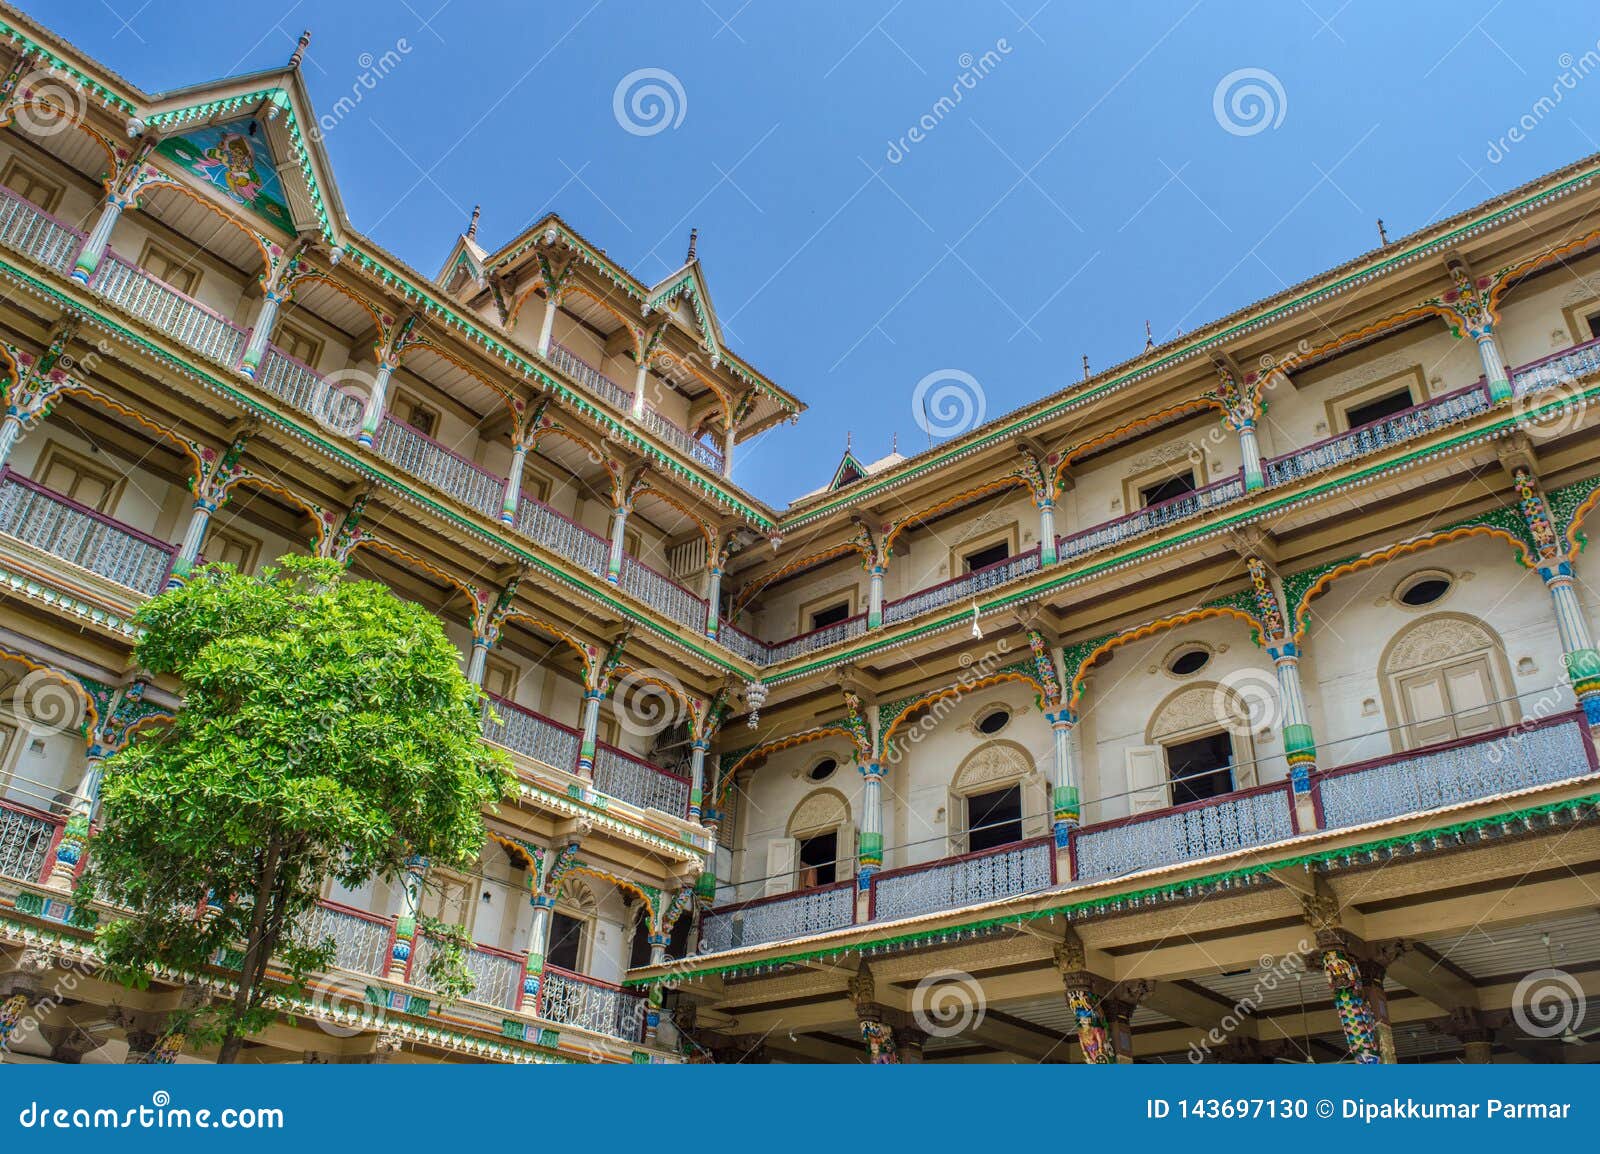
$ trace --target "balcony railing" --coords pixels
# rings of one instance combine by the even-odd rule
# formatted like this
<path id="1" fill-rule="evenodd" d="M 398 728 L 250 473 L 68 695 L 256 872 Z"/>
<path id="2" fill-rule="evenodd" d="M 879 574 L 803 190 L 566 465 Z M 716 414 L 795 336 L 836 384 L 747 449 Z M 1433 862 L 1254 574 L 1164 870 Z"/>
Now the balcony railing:
<path id="1" fill-rule="evenodd" d="M 465 950 L 465 965 L 475 981 L 473 990 L 465 996 L 467 1000 L 508 1010 L 517 1009 L 521 994 L 525 958 L 519 955 L 476 945 Z M 416 948 L 410 963 L 410 982 L 422 988 L 428 988 L 426 968 L 437 949 L 436 943 L 429 936 L 418 934 Z"/>
<path id="2" fill-rule="evenodd" d="M 636 1043 L 643 1040 L 645 1021 L 645 1000 L 640 993 L 553 966 L 545 966 L 539 998 L 538 1017 L 557 1025 L 571 1026 Z"/>
<path id="3" fill-rule="evenodd" d="M 855 910 L 854 883 L 847 881 L 824 887 L 759 899 L 709 910 L 701 917 L 700 946 L 703 951 L 716 952 L 812 935 L 852 924 Z"/>
<path id="4" fill-rule="evenodd" d="M 687 814 L 691 786 L 689 781 L 612 746 L 600 742 L 597 746 L 594 770 L 594 786 L 600 792 L 641 808 L 652 808 L 681 818 Z"/>
<path id="5" fill-rule="evenodd" d="M 1147 506 L 1104 523 L 1058 539 L 1058 559 L 1065 560 L 1118 544 L 1131 538 L 1162 529 L 1211 509 L 1239 499 L 1244 493 L 1242 472 L 1163 502 Z"/>
<path id="6" fill-rule="evenodd" d="M 1047 889 L 1055 882 L 1053 839 L 1041 838 L 926 864 L 884 871 L 873 876 L 871 909 L 873 920 L 894 920 Z"/>
<path id="7" fill-rule="evenodd" d="M 1512 374 L 1514 393 L 1518 396 L 1530 395 L 1562 385 L 1571 384 L 1584 377 L 1600 374 L 1600 338 L 1535 361 L 1514 370 Z"/>
<path id="8" fill-rule="evenodd" d="M 778 663 L 811 652 L 823 649 L 866 633 L 867 619 L 866 614 L 859 614 L 839 622 L 816 629 L 781 642 L 770 645 L 762 644 L 762 660 L 766 663 Z"/>
<path id="9" fill-rule="evenodd" d="M 314 417 L 327 427 L 349 437 L 359 430 L 364 408 L 364 399 L 340 390 L 307 365 L 269 344 L 264 353 L 255 381 L 264 390 L 278 397 L 296 409 Z"/>
<path id="10" fill-rule="evenodd" d="M 1114 877 L 1146 869 L 1286 840 L 1296 832 L 1288 782 L 1279 783 L 1073 830 L 1072 845 L 1075 879 L 1082 880 Z"/>
<path id="11" fill-rule="evenodd" d="M 559 343 L 551 341 L 547 360 L 586 389 L 624 413 L 632 413 L 633 393 Z M 641 417 L 641 424 L 652 433 L 702 464 L 720 472 L 722 466 L 722 454 L 699 440 L 647 404 Z"/>
<path id="12" fill-rule="evenodd" d="M 483 734 L 486 739 L 549 766 L 568 772 L 575 771 L 581 744 L 581 734 L 577 731 L 499 697 L 492 697 L 483 707 Z"/>
<path id="13" fill-rule="evenodd" d="M 704 629 L 707 611 L 705 601 L 674 581 L 657 572 L 631 556 L 625 556 L 620 575 L 621 587 L 636 598 L 658 612 L 697 633 Z"/>
<path id="14" fill-rule="evenodd" d="M 63 275 L 68 273 L 85 238 L 83 233 L 6 189 L 0 186 L 0 243 L 13 250 Z"/>
<path id="15" fill-rule="evenodd" d="M 231 368 L 237 364 L 247 339 L 245 330 L 171 286 L 155 278 L 109 250 L 103 256 L 91 284 L 95 292 L 152 327 L 213 361 Z"/>
<path id="16" fill-rule="evenodd" d="M 1381 820 L 1407 813 L 1422 812 L 1498 794 L 1548 784 L 1596 771 L 1596 755 L 1581 714 L 1567 714 L 1482 736 L 1467 738 L 1327 772 L 1317 783 L 1316 794 L 1324 827 L 1337 828 Z"/>
<path id="17" fill-rule="evenodd" d="M 1368 455 L 1392 448 L 1485 411 L 1490 404 L 1486 387 L 1481 383 L 1434 398 L 1376 421 L 1264 462 L 1263 475 L 1267 485 L 1274 486 L 1291 482 Z"/>
<path id="18" fill-rule="evenodd" d="M 775 648 L 740 629 L 724 622 L 719 627 L 718 640 L 732 652 L 758 665 L 771 663 L 775 660 L 771 655 Z M 865 617 L 860 617 L 861 626 L 857 633 L 864 631 Z"/>
<path id="19" fill-rule="evenodd" d="M 1040 549 L 1036 547 L 1027 552 L 972 571 L 886 604 L 882 613 L 885 623 L 894 623 L 915 617 L 928 609 L 968 599 L 1040 568 Z"/>
<path id="20" fill-rule="evenodd" d="M 376 451 L 381 457 L 481 513 L 493 518 L 498 517 L 506 487 L 505 479 L 497 476 L 418 430 L 392 416 L 384 416 L 375 440 Z"/>
<path id="21" fill-rule="evenodd" d="M 131 528 L 101 513 L 62 496 L 6 468 L 0 468 L 0 531 L 33 547 L 125 587 L 148 595 L 160 591 L 177 548 Z"/>
<path id="22" fill-rule="evenodd" d="M 27 882 L 35 882 L 41 879 L 63 819 L 12 801 L 0 801 L 0 875 Z"/>
<path id="23" fill-rule="evenodd" d="M 336 946 L 332 965 L 360 974 L 382 976 L 387 972 L 394 935 L 394 920 L 322 900 L 298 925 L 297 939 L 310 946 L 319 946 L 331 936 Z"/>

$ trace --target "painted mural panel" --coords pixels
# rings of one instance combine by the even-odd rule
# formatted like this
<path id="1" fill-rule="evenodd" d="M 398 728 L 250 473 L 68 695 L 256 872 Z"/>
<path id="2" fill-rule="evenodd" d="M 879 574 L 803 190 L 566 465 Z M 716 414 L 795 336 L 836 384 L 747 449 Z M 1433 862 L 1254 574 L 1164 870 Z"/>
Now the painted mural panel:
<path id="1" fill-rule="evenodd" d="M 220 125 L 210 125 L 163 141 L 157 149 L 193 174 L 286 232 L 293 233 L 293 224 L 276 166 L 259 130 L 252 136 L 250 120 Z"/>

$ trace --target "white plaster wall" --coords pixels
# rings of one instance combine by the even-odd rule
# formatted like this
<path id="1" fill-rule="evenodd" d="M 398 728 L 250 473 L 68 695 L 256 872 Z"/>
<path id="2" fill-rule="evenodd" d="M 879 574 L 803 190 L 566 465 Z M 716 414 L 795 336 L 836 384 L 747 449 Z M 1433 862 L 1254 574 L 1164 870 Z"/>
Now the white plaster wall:
<path id="1" fill-rule="evenodd" d="M 116 446 L 97 446 L 81 435 L 58 414 L 25 434 L 14 448 L 9 462 L 17 472 L 32 478 L 48 443 L 55 443 L 107 471 L 126 478 L 108 515 L 137 530 L 166 541 L 177 541 L 187 524 L 193 500 L 182 487 L 172 484 L 139 463 L 139 458 Z"/>

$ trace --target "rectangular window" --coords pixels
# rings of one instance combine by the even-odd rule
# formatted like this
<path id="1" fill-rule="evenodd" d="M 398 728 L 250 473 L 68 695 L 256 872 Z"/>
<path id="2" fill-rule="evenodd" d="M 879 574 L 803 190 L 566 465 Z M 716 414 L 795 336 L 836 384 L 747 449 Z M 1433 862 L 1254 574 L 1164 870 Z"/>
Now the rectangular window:
<path id="1" fill-rule="evenodd" d="M 200 270 L 192 259 L 186 259 L 152 241 L 147 243 L 140 261 L 140 266 L 151 275 L 179 292 L 192 297 L 200 282 Z"/>
<path id="2" fill-rule="evenodd" d="M 585 922 L 560 911 L 554 911 L 552 915 L 549 930 L 549 945 L 546 955 L 546 963 L 575 973 L 580 971 Z"/>
<path id="3" fill-rule="evenodd" d="M 845 621 L 850 615 L 850 608 L 848 600 L 811 612 L 810 617 L 810 629 L 814 630 Z"/>
<path id="4" fill-rule="evenodd" d="M 1590 339 L 1600 339 L 1600 311 L 1588 316 L 1586 319 Z"/>
<path id="5" fill-rule="evenodd" d="M 1148 485 L 1139 490 L 1141 504 L 1146 507 L 1172 500 L 1194 491 L 1197 487 L 1193 471 L 1189 470 L 1180 475 L 1172 476 L 1154 484 Z"/>
<path id="6" fill-rule="evenodd" d="M 963 556 L 963 562 L 966 572 L 972 572 L 1005 561 L 1011 555 L 1007 541 L 1001 541 Z"/>
<path id="7" fill-rule="evenodd" d="M 1234 756 L 1231 738 L 1225 731 L 1170 745 L 1165 748 L 1173 804 L 1178 805 L 1224 795 L 1234 790 L 1232 770 Z"/>
<path id="8" fill-rule="evenodd" d="M 53 443 L 47 443 L 36 471 L 36 478 L 40 484 L 56 493 L 102 513 L 110 513 L 115 505 L 124 480 L 118 472 Z"/>
<path id="9" fill-rule="evenodd" d="M 437 411 L 423 403 L 415 395 L 403 390 L 398 392 L 392 406 L 394 417 L 427 436 L 432 437 L 436 436 L 439 423 L 439 415 Z"/>
<path id="10" fill-rule="evenodd" d="M 14 158 L 9 161 L 0 177 L 0 183 L 45 212 L 54 213 L 58 207 L 63 193 L 63 185 L 50 180 Z"/>
<path id="11" fill-rule="evenodd" d="M 509 662 L 491 656 L 487 660 L 483 684 L 484 691 L 493 696 L 509 701 L 514 697 L 517 681 L 517 668 Z"/>
<path id="12" fill-rule="evenodd" d="M 289 356 L 314 369 L 322 354 L 323 342 L 303 329 L 286 323 L 279 325 L 274 335 L 274 344 Z"/>
<path id="13" fill-rule="evenodd" d="M 996 848 L 1022 840 L 1022 797 L 1020 785 L 966 798 L 968 839 L 967 852 L 975 852 Z"/>
<path id="14" fill-rule="evenodd" d="M 240 573 L 253 573 L 261 543 L 231 527 L 225 528 L 213 526 L 207 535 L 202 554 L 207 562 L 232 564 Z"/>
<path id="15" fill-rule="evenodd" d="M 838 836 L 835 831 L 798 840 L 798 860 L 799 888 L 803 889 L 832 884 L 837 878 Z"/>
<path id="16" fill-rule="evenodd" d="M 1345 410 L 1346 423 L 1349 429 L 1355 429 L 1373 423 L 1410 408 L 1415 404 L 1410 389 L 1403 389 L 1364 401 Z"/>

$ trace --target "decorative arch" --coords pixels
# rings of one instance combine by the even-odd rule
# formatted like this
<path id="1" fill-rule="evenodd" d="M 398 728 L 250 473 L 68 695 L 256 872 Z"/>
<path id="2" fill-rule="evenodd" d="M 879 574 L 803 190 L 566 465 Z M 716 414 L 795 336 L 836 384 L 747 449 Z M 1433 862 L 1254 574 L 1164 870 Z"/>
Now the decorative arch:
<path id="1" fill-rule="evenodd" d="M 171 444 L 190 460 L 193 470 L 193 484 L 198 485 L 205 475 L 205 465 L 195 444 L 181 437 L 170 428 L 154 422 L 139 412 L 75 378 L 68 377 L 59 390 L 60 395 L 76 395 L 112 412 L 135 422 L 161 439 Z"/>
<path id="2" fill-rule="evenodd" d="M 1177 418 L 1204 412 L 1208 409 L 1223 410 L 1218 398 L 1204 394 L 1169 406 L 1154 413 L 1126 422 L 1111 430 L 1079 443 L 1064 451 L 1054 471 L 1058 484 L 1064 479 L 1069 466 L 1097 449 L 1109 446 L 1128 439 L 1142 430 L 1156 428 L 1170 423 Z"/>
<path id="3" fill-rule="evenodd" d="M 243 226 L 239 221 L 204 197 L 180 183 L 174 178 L 158 169 L 142 169 L 135 179 L 142 182 L 135 194 L 136 201 L 141 201 L 158 192 L 171 191 L 192 201 L 246 237 L 258 252 L 262 261 L 262 278 L 264 282 L 270 280 L 274 269 L 274 258 L 263 243 L 261 237 Z M 159 178 L 143 182 L 146 172 L 159 173 Z"/>
<path id="4" fill-rule="evenodd" d="M 1021 667 L 1008 667 L 909 699 L 880 708 L 881 748 L 888 752 L 893 736 L 900 726 L 915 715 L 945 699 L 964 696 L 982 688 L 1011 681 L 1024 683 L 1032 687 L 1041 702 L 1047 697 L 1047 690 L 1037 677 Z"/>
<path id="5" fill-rule="evenodd" d="M 625 313 L 620 310 L 608 300 L 580 283 L 567 286 L 563 286 L 559 293 L 559 299 L 564 299 L 569 296 L 581 296 L 586 297 L 614 316 L 628 331 L 632 340 L 634 354 L 637 359 L 641 354 L 642 335 L 640 330 Z"/>
<path id="6" fill-rule="evenodd" d="M 1350 345 L 1362 343 L 1396 329 L 1405 324 L 1430 316 L 1438 317 L 1453 328 L 1456 323 L 1453 313 L 1441 304 L 1425 302 L 1371 322 L 1359 329 L 1342 334 L 1319 346 L 1299 349 L 1294 353 L 1269 365 L 1264 362 L 1260 377 L 1266 377 L 1276 373 L 1287 373 L 1298 367 L 1324 358 Z M 1248 374 L 1247 380 L 1255 378 L 1259 374 Z"/>
<path id="7" fill-rule="evenodd" d="M 351 554 L 363 547 L 395 557 L 437 578 L 466 595 L 475 608 L 479 601 L 479 591 L 473 586 L 457 578 L 444 569 L 408 551 L 381 539 L 363 535 L 351 547 Z M 470 617 L 466 623 L 472 624 Z"/>
<path id="8" fill-rule="evenodd" d="M 1586 539 L 1582 526 L 1588 515 L 1600 502 L 1600 476 L 1566 486 L 1554 493 L 1547 494 L 1547 501 L 1561 531 L 1570 556 L 1575 556 L 1585 548 Z M 1563 506 L 1571 504 L 1571 510 L 1563 515 Z"/>
<path id="9" fill-rule="evenodd" d="M 7 105 L 0 115 L 0 125 L 16 128 L 20 135 L 29 135 L 16 125 L 15 114 L 17 110 L 34 107 L 45 107 L 50 109 L 75 128 L 87 135 L 97 143 L 106 154 L 108 164 L 105 185 L 108 191 L 119 175 L 128 155 L 126 151 L 113 145 L 107 137 L 61 104 L 34 97 L 27 97 Z"/>
<path id="10" fill-rule="evenodd" d="M 780 567 L 756 582 L 743 588 L 735 599 L 734 608 L 736 613 L 744 608 L 761 591 L 784 577 L 850 552 L 860 553 L 864 564 L 871 564 L 871 556 L 865 543 L 854 538 L 815 553 L 803 556 Z"/>
<path id="11" fill-rule="evenodd" d="M 592 666 L 598 655 L 596 651 L 586 645 L 558 625 L 525 612 L 515 611 L 506 614 L 501 620 L 506 623 L 518 621 L 548 635 L 558 642 L 567 646 L 577 654 L 587 674 L 592 671 Z"/>
<path id="12" fill-rule="evenodd" d="M 965 796 L 983 787 L 1025 781 L 1037 772 L 1036 762 L 1026 748 L 1019 743 L 1008 739 L 992 738 L 979 745 L 962 759 L 951 779 L 949 788 L 952 796 Z"/>
<path id="13" fill-rule="evenodd" d="M 1474 536 L 1487 536 L 1506 541 L 1516 550 L 1518 558 L 1525 566 L 1534 567 L 1536 560 L 1526 541 L 1511 531 L 1497 524 L 1481 523 L 1454 527 L 1407 540 L 1333 565 L 1316 577 L 1296 596 L 1291 597 L 1290 612 L 1294 641 L 1303 641 L 1310 624 L 1310 601 L 1324 593 L 1339 578 L 1382 564 L 1399 557 Z"/>
<path id="14" fill-rule="evenodd" d="M 577 445 L 596 463 L 604 463 L 605 453 L 598 444 L 575 432 L 558 422 L 543 425 L 534 431 L 530 447 L 536 451 L 541 440 L 548 435 L 563 437 Z"/>
<path id="15" fill-rule="evenodd" d="M 759 763 L 774 753 L 832 736 L 843 736 L 856 752 L 857 761 L 870 756 L 870 751 L 862 748 L 858 736 L 840 722 L 827 724 L 760 744 L 743 752 L 731 766 L 719 770 L 715 794 L 715 808 L 724 808 L 736 776 L 742 769 Z"/>
<path id="16" fill-rule="evenodd" d="M 499 396 L 514 422 L 518 419 L 519 414 L 510 392 L 477 369 L 471 366 L 458 356 L 427 337 L 418 337 L 407 342 L 401 356 L 402 364 L 405 357 L 415 350 L 424 348 L 428 349 L 434 354 L 451 363 Z"/>
<path id="17" fill-rule="evenodd" d="M 570 884 L 575 875 L 584 875 L 607 882 L 620 889 L 626 890 L 639 896 L 646 904 L 647 908 L 655 911 L 659 905 L 660 893 L 631 880 L 589 864 L 579 862 L 573 864 L 558 887 L 558 892 Z M 593 909 L 598 910 L 598 903 L 587 886 L 582 886 Z"/>
<path id="18" fill-rule="evenodd" d="M 538 869 L 538 864 L 527 846 L 492 829 L 486 829 L 487 840 L 500 846 L 506 853 L 509 859 L 529 874 L 530 889 L 537 884 L 536 874 Z"/>
<path id="19" fill-rule="evenodd" d="M 721 385 L 702 372 L 692 363 L 669 349 L 659 348 L 649 359 L 649 363 L 663 362 L 681 366 L 708 388 L 717 398 L 724 415 L 724 428 L 732 427 L 736 405 L 734 400 Z"/>
<path id="20" fill-rule="evenodd" d="M 292 277 L 284 286 L 284 293 L 288 299 L 292 299 L 295 287 L 306 282 L 315 282 L 345 297 L 369 314 L 379 335 L 376 348 L 381 348 L 388 341 L 394 322 L 393 317 L 385 314 L 372 302 L 352 288 L 318 270 L 308 269 Z"/>
<path id="21" fill-rule="evenodd" d="M 314 553 L 328 534 L 329 526 L 323 521 L 322 510 L 277 481 L 250 473 L 242 473 L 233 484 L 233 488 L 252 486 L 258 489 L 276 494 L 304 512 L 311 520 L 314 526 L 315 536 L 312 543 Z"/>
<path id="22" fill-rule="evenodd" d="M 14 662 L 22 666 L 27 672 L 22 680 L 26 681 L 36 674 L 42 674 L 51 681 L 65 686 L 80 705 L 82 717 L 81 728 L 84 733 L 92 733 L 99 721 L 100 710 L 94 698 L 78 678 L 54 667 L 38 661 L 23 652 L 8 647 L 0 646 L 0 660 Z"/>
<path id="23" fill-rule="evenodd" d="M 624 663 L 617 665 L 618 680 L 631 678 L 635 683 L 651 685 L 659 689 L 673 699 L 682 707 L 683 717 L 692 720 L 698 709 L 698 703 L 670 678 L 657 672 Z"/>
<path id="24" fill-rule="evenodd" d="M 990 493 L 1003 491 L 1014 488 L 1029 488 L 1027 480 L 1019 474 L 1011 473 L 988 481 L 956 494 L 944 500 L 911 513 L 894 521 L 884 535 L 881 547 L 886 557 L 898 535 L 913 527 L 924 524 L 929 519 L 949 510 L 957 508 Z"/>
<path id="25" fill-rule="evenodd" d="M 505 327 L 509 330 L 514 328 L 522 306 L 540 287 L 547 287 L 542 272 L 534 275 L 526 287 L 515 296 L 507 313 Z"/>
<path id="26" fill-rule="evenodd" d="M 1208 605 L 1176 614 L 1166 616 L 1116 633 L 1092 643 L 1073 673 L 1066 697 L 1068 706 L 1075 708 L 1084 695 L 1089 675 L 1093 667 L 1104 662 L 1117 649 L 1130 643 L 1150 637 L 1171 629 L 1205 620 L 1222 617 L 1236 619 L 1246 624 L 1254 633 L 1259 634 L 1261 627 L 1259 621 L 1244 610 L 1228 605 Z"/>
<path id="27" fill-rule="evenodd" d="M 1488 294 L 1487 304 L 1492 314 L 1496 314 L 1502 298 L 1521 283 L 1529 273 L 1551 262 L 1561 260 L 1580 250 L 1587 248 L 1600 238 L 1600 228 L 1562 245 L 1533 257 L 1519 264 L 1508 267 L 1496 275 L 1496 282 Z"/>
<path id="28" fill-rule="evenodd" d="M 795 806 L 785 826 L 785 836 L 793 838 L 802 832 L 831 829 L 844 829 L 852 826 L 852 813 L 848 798 L 838 790 L 828 786 L 811 791 Z"/>
<path id="29" fill-rule="evenodd" d="M 1515 693 L 1512 672 L 1502 637 L 1490 624 L 1475 616 L 1457 612 L 1444 611 L 1427 615 L 1395 633 L 1381 653 L 1375 669 L 1385 709 L 1392 724 L 1391 739 L 1397 752 L 1407 748 L 1406 733 L 1437 718 L 1412 718 L 1396 685 L 1401 675 L 1450 662 L 1454 658 L 1488 657 L 1491 682 L 1491 703 L 1500 725 L 1517 723 L 1521 716 L 1520 705 Z"/>
<path id="30" fill-rule="evenodd" d="M 635 497 L 649 493 L 677 510 L 693 523 L 705 539 L 708 551 L 715 552 L 715 534 L 711 527 L 697 514 L 679 499 L 661 489 L 645 483 L 636 492 Z"/>

